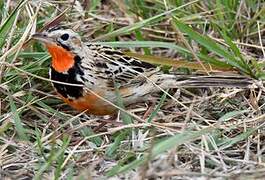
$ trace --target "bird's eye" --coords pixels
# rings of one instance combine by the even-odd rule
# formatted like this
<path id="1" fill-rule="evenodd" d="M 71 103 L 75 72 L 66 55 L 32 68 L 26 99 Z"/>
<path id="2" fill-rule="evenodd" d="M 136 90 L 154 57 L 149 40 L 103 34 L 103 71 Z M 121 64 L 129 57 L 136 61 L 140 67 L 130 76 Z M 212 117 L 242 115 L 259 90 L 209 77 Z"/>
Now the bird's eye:
<path id="1" fill-rule="evenodd" d="M 65 33 L 66 34 L 61 35 L 61 39 L 65 41 L 69 39 L 69 34 Z"/>

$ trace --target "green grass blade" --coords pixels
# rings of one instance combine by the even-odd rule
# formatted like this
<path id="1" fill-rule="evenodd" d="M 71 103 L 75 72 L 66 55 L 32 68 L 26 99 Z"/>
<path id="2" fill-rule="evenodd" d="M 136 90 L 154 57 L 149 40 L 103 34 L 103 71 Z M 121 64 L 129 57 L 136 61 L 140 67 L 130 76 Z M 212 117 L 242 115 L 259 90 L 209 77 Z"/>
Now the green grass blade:
<path id="1" fill-rule="evenodd" d="M 186 131 L 180 134 L 178 134 L 168 138 L 167 139 L 160 142 L 155 145 L 151 152 L 151 157 L 153 158 L 158 155 L 160 155 L 166 151 L 167 151 L 177 146 L 194 140 L 202 136 L 203 135 L 210 133 L 213 131 L 213 128 L 207 128 L 197 131 Z M 138 159 L 126 165 L 122 166 L 119 165 L 114 167 L 109 171 L 108 170 L 107 176 L 113 176 L 118 174 L 123 173 L 138 167 L 144 163 L 148 157 L 148 155 L 144 155 Z"/>
<path id="2" fill-rule="evenodd" d="M 235 137 L 231 138 L 229 138 L 223 142 L 222 141 L 220 149 L 222 149 L 223 150 L 228 148 L 241 141 L 245 140 L 257 130 L 258 129 L 252 128 L 250 129 L 249 129 L 245 132 L 240 134 Z"/>
<path id="3" fill-rule="evenodd" d="M 46 52 L 20 52 L 18 56 L 18 57 L 23 58 L 32 58 L 37 59 L 48 58 L 51 56 Z"/>
<path id="4" fill-rule="evenodd" d="M 248 110 L 244 110 L 240 111 L 232 111 L 227 113 L 220 118 L 219 119 L 218 121 L 223 122 L 227 121 L 239 115 L 241 115 L 245 113 L 247 113 L 250 111 Z"/>
<path id="5" fill-rule="evenodd" d="M 8 18 L 7 18 L 1 26 L 0 29 L 0 48 L 2 48 L 6 40 L 6 38 L 9 32 L 12 27 L 16 17 L 18 11 L 22 6 L 23 5 L 24 5 L 26 1 L 22 0 L 21 0 L 16 7 L 11 13 Z"/>
<path id="6" fill-rule="evenodd" d="M 168 15 L 172 13 L 173 13 L 179 9 L 184 8 L 182 7 L 188 6 L 192 4 L 197 2 L 199 0 L 195 0 L 195 1 L 190 2 L 183 5 L 184 6 L 177 7 L 159 14 L 147 19 L 145 19 L 141 21 L 125 27 L 119 29 L 95 39 L 92 41 L 97 41 L 107 39 L 111 37 L 114 37 L 120 35 L 129 33 L 135 30 L 140 28 L 151 24 L 152 23 L 158 22 L 158 21 L 163 19 L 164 18 Z"/>
<path id="7" fill-rule="evenodd" d="M 15 127 L 18 133 L 20 139 L 27 141 L 29 140 L 27 134 L 26 135 L 26 130 L 23 126 L 20 118 L 15 104 L 13 99 L 11 95 L 9 95 L 10 107 L 13 115 L 13 119 L 15 124 Z"/>
<path id="8" fill-rule="evenodd" d="M 113 157 L 114 155 L 114 154 L 119 147 L 122 141 L 128 137 L 131 133 L 131 129 L 125 129 L 127 130 L 120 131 L 116 138 L 115 139 L 113 144 L 107 148 L 106 153 L 107 156 L 109 157 Z M 123 109 L 125 109 L 125 107 L 123 103 L 123 100 L 119 92 L 119 85 L 118 83 L 114 83 L 115 88 L 116 100 L 116 105 Z M 123 123 L 127 125 L 128 124 L 132 124 L 133 122 L 133 120 L 131 116 L 130 116 L 126 113 L 122 111 L 120 113 Z"/>
<path id="9" fill-rule="evenodd" d="M 121 86 L 117 83 L 114 83 L 115 85 L 116 102 L 116 105 L 121 108 L 124 109 L 125 109 L 125 107 L 123 103 L 123 100 L 119 92 L 119 86 Z M 121 116 L 123 123 L 127 125 L 133 123 L 132 117 L 130 116 L 126 113 L 122 111 L 120 112 L 121 114 Z"/>
<path id="10" fill-rule="evenodd" d="M 152 156 L 156 156 L 161 154 L 162 153 L 175 147 L 184 143 L 189 142 L 198 138 L 213 131 L 214 129 L 209 127 L 198 131 L 190 131 L 188 130 L 182 133 L 176 135 L 160 142 L 154 146 L 154 147 L 152 150 Z"/>
<path id="11" fill-rule="evenodd" d="M 144 41 L 144 39 L 140 31 L 139 30 L 135 30 L 135 35 L 137 40 L 140 41 Z M 151 52 L 149 48 L 147 47 L 145 47 L 143 48 L 145 55 L 151 55 Z"/>
<path id="12" fill-rule="evenodd" d="M 95 135 L 95 134 L 91 128 L 89 127 L 83 127 L 81 130 L 82 135 L 86 137 Z M 102 137 L 96 136 L 98 137 L 93 137 L 88 139 L 98 146 L 101 146 L 103 141 L 101 138 Z"/>
<path id="13" fill-rule="evenodd" d="M 122 141 L 128 137 L 130 131 L 126 130 L 125 130 L 121 132 L 120 133 L 116 138 L 115 137 L 114 143 L 111 144 L 107 149 L 105 155 L 106 153 L 106 156 L 114 158 L 113 157 L 115 156 L 115 152 L 119 149 L 121 142 Z"/>
<path id="14" fill-rule="evenodd" d="M 38 180 L 43 178 L 41 177 L 44 172 L 51 166 L 53 162 L 57 160 L 59 157 L 63 155 L 70 142 L 70 138 L 64 138 L 62 146 L 55 152 L 49 154 L 51 154 L 51 155 L 48 160 L 48 161 L 43 164 L 39 169 L 34 178 L 34 179 Z"/>
<path id="15" fill-rule="evenodd" d="M 191 56 L 191 52 L 184 48 L 180 46 L 176 45 L 172 43 L 155 41 L 132 41 L 128 42 L 102 42 L 92 43 L 95 44 L 99 44 L 107 46 L 116 47 L 128 48 L 137 47 L 145 47 L 154 48 L 158 47 L 163 48 L 173 49 L 177 51 L 183 55 L 184 56 L 189 55 L 187 56 Z M 211 64 L 221 68 L 227 68 L 232 67 L 226 63 L 211 57 L 205 55 L 201 53 L 198 53 L 197 56 L 204 61 Z"/>
<path id="16" fill-rule="evenodd" d="M 147 121 L 149 123 L 150 123 L 159 111 L 161 107 L 166 99 L 167 95 L 165 92 L 161 97 L 159 103 L 156 107 L 155 109 L 148 118 Z"/>
<path id="17" fill-rule="evenodd" d="M 242 68 L 243 66 L 248 73 L 249 71 L 249 74 L 253 76 L 253 73 L 250 67 L 244 59 L 242 55 L 242 54 L 237 46 L 232 42 L 231 38 L 229 38 L 225 32 L 221 32 L 222 35 L 225 41 L 229 46 L 233 53 L 241 62 Z"/>
<path id="18" fill-rule="evenodd" d="M 116 47 L 127 48 L 141 47 L 154 48 L 158 47 L 172 49 L 176 50 L 182 53 L 188 53 L 190 52 L 186 49 L 180 46 L 176 45 L 173 43 L 164 42 L 156 41 L 131 41 L 127 42 L 117 41 L 119 42 L 115 41 L 117 42 L 93 42 L 93 44 L 98 44 L 106 46 Z"/>
<path id="19" fill-rule="evenodd" d="M 225 48 L 218 44 L 207 36 L 204 36 L 195 31 L 187 25 L 183 23 L 176 18 L 174 16 L 174 20 L 175 24 L 180 31 L 187 34 L 189 37 L 208 49 L 209 51 L 213 52 L 218 55 L 225 58 L 227 63 L 237 68 L 243 72 L 247 74 L 251 74 L 250 73 L 245 67 L 242 63 L 242 62 L 235 58 L 234 55 L 230 54 Z"/>

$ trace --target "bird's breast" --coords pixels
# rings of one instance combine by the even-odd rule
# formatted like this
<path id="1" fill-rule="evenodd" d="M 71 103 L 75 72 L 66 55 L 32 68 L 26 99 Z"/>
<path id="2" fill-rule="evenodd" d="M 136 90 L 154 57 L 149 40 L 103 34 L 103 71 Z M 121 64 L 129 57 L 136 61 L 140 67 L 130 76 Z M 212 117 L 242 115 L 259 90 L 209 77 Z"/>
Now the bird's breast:
<path id="1" fill-rule="evenodd" d="M 83 70 L 79 69 L 75 69 L 73 68 L 68 71 L 69 72 L 63 73 L 57 72 L 56 70 L 51 67 L 50 72 L 50 79 L 54 81 L 58 81 L 58 83 L 56 82 L 52 82 L 53 86 L 63 101 L 69 105 L 73 108 L 79 111 L 85 111 L 89 114 L 98 115 L 109 115 L 113 114 L 116 110 L 113 106 L 109 104 L 97 96 L 101 96 L 104 98 L 111 99 L 114 95 L 115 97 L 114 92 L 110 94 L 105 92 L 104 90 L 100 89 L 100 91 L 94 92 L 98 95 L 96 95 L 84 89 L 88 89 L 84 86 L 87 84 L 86 79 L 82 78 L 84 74 L 80 73 Z M 59 83 L 59 82 L 73 84 L 73 86 Z M 77 85 L 82 85 L 80 86 L 74 86 L 74 84 Z"/>
<path id="2" fill-rule="evenodd" d="M 62 73 L 58 72 L 51 67 L 50 72 L 50 79 L 54 81 L 58 81 L 58 83 L 56 82 L 52 82 L 53 85 L 55 89 L 62 97 L 67 98 L 78 98 L 82 96 L 83 96 L 84 88 L 82 87 L 83 83 L 79 81 L 77 81 L 76 76 L 75 69 L 71 69 L 67 72 L 66 73 Z M 70 85 L 62 84 L 63 83 L 73 84 L 74 85 Z M 59 83 L 60 82 L 62 83 Z"/>

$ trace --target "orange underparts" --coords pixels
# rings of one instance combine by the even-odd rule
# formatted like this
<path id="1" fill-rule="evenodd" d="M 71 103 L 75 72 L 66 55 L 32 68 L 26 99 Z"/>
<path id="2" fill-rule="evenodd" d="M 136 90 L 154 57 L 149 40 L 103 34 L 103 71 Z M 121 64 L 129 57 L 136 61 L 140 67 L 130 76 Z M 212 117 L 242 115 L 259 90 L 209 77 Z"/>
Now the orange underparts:
<path id="1" fill-rule="evenodd" d="M 116 112 L 116 108 L 100 99 L 96 96 L 94 94 L 90 94 L 90 93 L 86 95 L 77 99 L 75 99 L 71 100 L 62 96 L 61 97 L 65 103 L 66 103 L 72 107 L 73 108 L 79 111 L 86 111 L 86 113 L 96 115 L 110 115 L 115 113 Z"/>
<path id="2" fill-rule="evenodd" d="M 59 46 L 55 44 L 46 44 L 48 50 L 52 57 L 52 66 L 56 71 L 61 73 L 64 72 L 68 71 L 72 66 L 73 68 L 74 62 L 74 55 L 69 51 L 68 51 L 60 46 Z"/>

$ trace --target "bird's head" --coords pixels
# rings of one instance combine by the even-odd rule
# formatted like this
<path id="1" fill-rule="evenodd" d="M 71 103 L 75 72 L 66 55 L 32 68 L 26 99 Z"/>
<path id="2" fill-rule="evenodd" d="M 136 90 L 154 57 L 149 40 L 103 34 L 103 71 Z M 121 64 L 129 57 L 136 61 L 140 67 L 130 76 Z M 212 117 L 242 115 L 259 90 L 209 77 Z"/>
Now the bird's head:
<path id="1" fill-rule="evenodd" d="M 70 69 L 74 65 L 76 57 L 77 56 L 76 51 L 81 50 L 82 46 L 81 38 L 80 37 L 77 33 L 70 29 L 54 28 L 46 30 L 40 33 L 37 33 L 32 36 L 33 39 L 38 40 L 46 45 L 47 48 L 52 57 L 52 66 L 56 71 L 61 72 L 65 72 Z"/>

